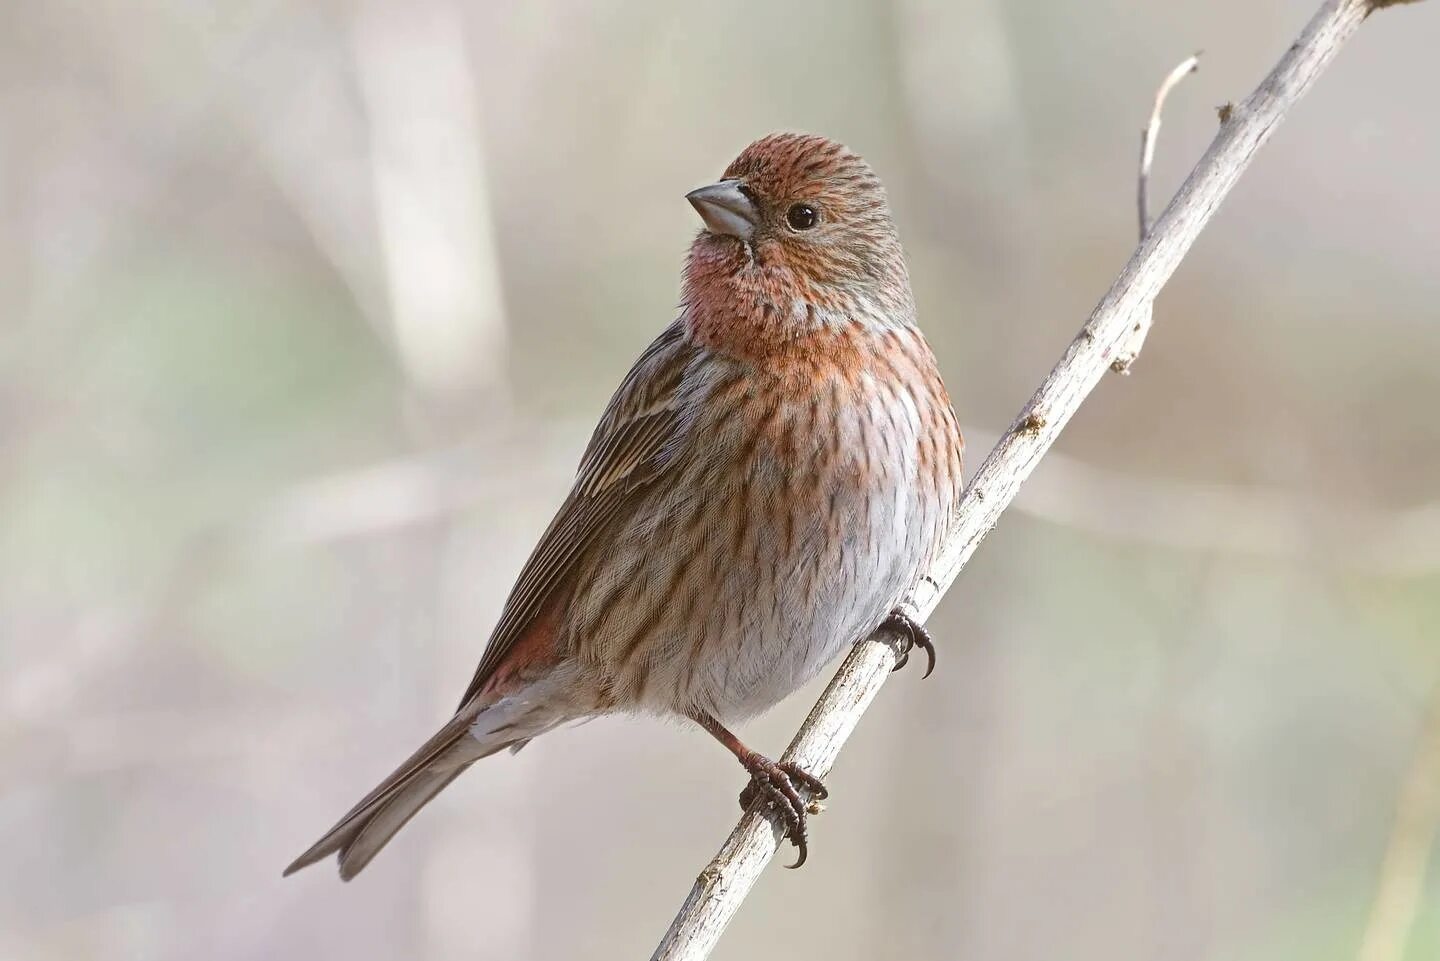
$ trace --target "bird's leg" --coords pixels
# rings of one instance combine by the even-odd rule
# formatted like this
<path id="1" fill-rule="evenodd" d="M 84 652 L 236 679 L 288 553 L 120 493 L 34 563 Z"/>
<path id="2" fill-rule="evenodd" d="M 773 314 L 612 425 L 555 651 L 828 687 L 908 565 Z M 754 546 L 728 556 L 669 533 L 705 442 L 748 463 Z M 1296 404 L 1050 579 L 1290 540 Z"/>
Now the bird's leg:
<path id="1" fill-rule="evenodd" d="M 776 813 L 784 823 L 787 837 L 797 849 L 797 860 L 788 867 L 798 868 L 805 862 L 808 854 L 806 830 L 810 804 L 800 793 L 802 789 L 817 801 L 828 797 L 828 791 L 820 780 L 802 769 L 793 762 L 775 762 L 750 749 L 716 719 L 701 711 L 690 716 L 734 755 L 750 774 L 752 780 L 740 796 L 741 807 L 748 810 L 754 800 L 762 797 L 767 808 Z"/>
<path id="2" fill-rule="evenodd" d="M 907 664 L 911 650 L 918 647 L 926 653 L 928 662 L 924 677 L 928 677 L 933 672 L 936 662 L 936 653 L 931 636 L 920 622 L 918 613 L 908 604 L 902 603 L 893 610 L 879 626 L 880 629 L 890 629 L 899 633 L 908 640 L 893 670 L 898 670 Z"/>

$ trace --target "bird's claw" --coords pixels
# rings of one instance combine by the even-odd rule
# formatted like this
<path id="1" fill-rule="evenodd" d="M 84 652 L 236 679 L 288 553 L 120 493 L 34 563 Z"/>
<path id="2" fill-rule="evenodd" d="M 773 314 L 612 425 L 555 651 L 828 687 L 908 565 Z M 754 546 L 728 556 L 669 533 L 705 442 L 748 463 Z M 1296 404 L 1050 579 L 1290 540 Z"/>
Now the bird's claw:
<path id="1" fill-rule="evenodd" d="M 902 635 L 907 641 L 892 671 L 896 671 L 907 665 L 911 650 L 918 647 L 927 654 L 927 667 L 923 677 L 928 678 L 935 668 L 936 662 L 936 652 L 931 635 L 904 606 L 894 609 L 881 624 L 880 628 L 893 630 Z"/>
<path id="2" fill-rule="evenodd" d="M 763 799 L 766 808 L 776 813 L 785 825 L 785 836 L 797 849 L 797 860 L 787 867 L 797 868 L 804 864 L 808 856 L 807 833 L 807 815 L 812 812 L 813 804 L 828 797 L 828 790 L 820 779 L 805 771 L 793 762 L 773 762 L 759 754 L 751 754 L 744 764 L 751 775 L 751 780 L 739 798 L 742 809 L 748 809 L 757 798 Z M 812 800 L 808 801 L 799 793 L 802 789 L 809 794 Z"/>

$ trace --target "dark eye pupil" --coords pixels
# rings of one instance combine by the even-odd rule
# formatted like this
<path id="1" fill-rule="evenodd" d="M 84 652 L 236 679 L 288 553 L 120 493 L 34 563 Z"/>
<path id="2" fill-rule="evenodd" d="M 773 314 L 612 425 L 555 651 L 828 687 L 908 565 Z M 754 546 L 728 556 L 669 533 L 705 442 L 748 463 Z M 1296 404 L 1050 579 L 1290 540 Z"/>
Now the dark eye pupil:
<path id="1" fill-rule="evenodd" d="M 814 226 L 818 219 L 816 211 L 810 206 L 806 204 L 795 204 L 788 210 L 787 221 L 792 228 L 798 230 L 807 230 Z"/>

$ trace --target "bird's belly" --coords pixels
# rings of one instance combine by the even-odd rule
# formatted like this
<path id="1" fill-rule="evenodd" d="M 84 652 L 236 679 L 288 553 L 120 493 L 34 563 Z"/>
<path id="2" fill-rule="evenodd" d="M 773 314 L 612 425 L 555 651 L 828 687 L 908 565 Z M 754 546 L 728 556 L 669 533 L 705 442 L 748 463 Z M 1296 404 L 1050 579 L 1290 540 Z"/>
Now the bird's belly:
<path id="1" fill-rule="evenodd" d="M 919 483 L 919 418 L 913 403 L 879 413 L 856 407 L 842 409 L 829 421 L 775 440 L 739 432 L 727 438 L 723 423 L 715 426 L 711 451 L 687 464 L 663 498 L 624 524 L 604 558 L 596 560 L 578 592 L 570 629 L 578 653 L 602 676 L 612 708 L 688 714 L 704 712 L 728 722 L 763 712 L 815 677 L 838 653 L 866 637 L 912 586 L 937 542 L 948 504 Z M 864 432 L 874 422 L 881 425 L 880 434 Z"/>
<path id="2" fill-rule="evenodd" d="M 679 643 L 669 647 L 665 664 L 654 664 L 645 699 L 648 707 L 689 712 L 700 709 L 728 722 L 750 717 L 769 709 L 815 676 L 840 653 L 868 635 L 909 589 L 934 541 L 936 505 L 924 503 L 913 484 L 903 483 L 897 470 L 855 482 L 853 476 L 817 483 L 817 475 L 790 474 L 804 479 L 777 486 L 768 496 L 745 498 L 754 508 L 745 536 L 726 557 L 705 603 L 677 611 L 667 633 Z"/>
<path id="3" fill-rule="evenodd" d="M 773 580 L 762 578 L 749 594 L 737 583 L 728 602 L 736 607 L 736 615 L 717 611 L 710 627 L 714 643 L 705 643 L 685 694 L 687 699 L 723 719 L 736 720 L 762 713 L 811 680 L 841 652 L 866 637 L 902 597 L 916 575 L 924 546 L 911 530 L 919 507 L 908 490 L 873 489 L 837 499 L 838 522 L 830 517 L 831 502 L 827 497 L 824 513 L 787 552 L 775 552 Z"/>

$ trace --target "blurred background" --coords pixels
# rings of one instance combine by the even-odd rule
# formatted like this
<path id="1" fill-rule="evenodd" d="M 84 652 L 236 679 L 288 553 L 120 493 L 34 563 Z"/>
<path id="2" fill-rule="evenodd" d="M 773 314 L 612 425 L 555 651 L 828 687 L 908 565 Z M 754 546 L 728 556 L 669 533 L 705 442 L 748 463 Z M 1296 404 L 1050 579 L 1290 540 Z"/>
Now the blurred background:
<path id="1" fill-rule="evenodd" d="M 971 470 L 1060 354 L 1133 248 L 1137 137 L 1159 79 L 1192 49 L 1208 50 L 1200 72 L 1171 97 L 1152 190 L 1158 208 L 1216 131 L 1215 106 L 1245 96 L 1313 14 L 1315 0 L 1230 0 L 1160 4 L 906 0 L 678 5 L 651 0 L 512 4 L 447 0 L 10 3 L 0 37 L 0 958 L 551 959 L 646 957 L 734 820 L 742 772 L 698 730 L 616 718 L 585 725 L 474 769 L 420 816 L 356 883 L 342 886 L 327 864 L 282 882 L 279 870 L 449 715 L 523 559 L 564 494 L 589 428 L 632 359 L 675 314 L 680 262 L 698 223 L 682 194 L 715 178 L 746 143 L 777 128 L 826 132 L 865 154 L 889 185 L 926 327 L 971 440 Z M 1440 809 L 1440 201 L 1433 70 L 1440 2 L 1374 17 L 1280 130 L 1159 300 L 1156 327 L 1131 377 L 1106 379 L 935 615 L 940 670 L 897 675 L 841 756 L 805 871 L 769 871 L 721 944 L 717 958 L 1409 959 L 1440 953 L 1440 883 L 1424 874 Z M 761 750 L 780 752 L 819 690 L 812 687 L 742 731 Z"/>

